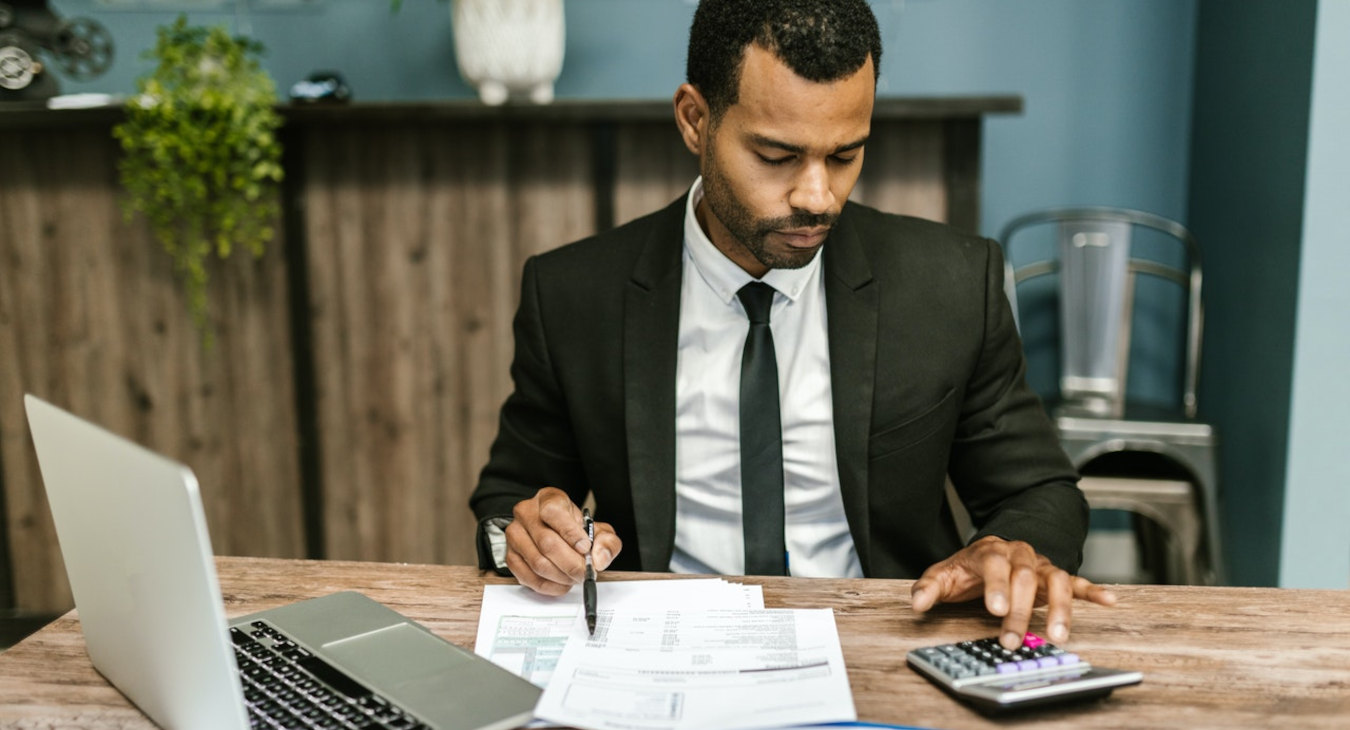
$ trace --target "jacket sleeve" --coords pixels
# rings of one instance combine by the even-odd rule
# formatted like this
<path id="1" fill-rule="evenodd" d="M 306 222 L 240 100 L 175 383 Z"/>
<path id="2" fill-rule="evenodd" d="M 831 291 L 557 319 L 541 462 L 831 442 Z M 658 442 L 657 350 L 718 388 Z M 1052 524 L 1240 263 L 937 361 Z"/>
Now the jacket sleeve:
<path id="1" fill-rule="evenodd" d="M 1087 503 L 1077 485 L 1078 476 L 1060 445 L 1057 434 L 1040 401 L 1025 381 L 1026 366 L 1021 344 L 1003 286 L 1003 258 L 998 244 L 991 240 L 987 242 L 985 282 L 985 329 L 978 362 L 966 385 L 966 396 L 953 444 L 948 472 L 977 529 L 972 541 L 988 535 L 1027 542 L 1061 568 L 1074 573 L 1080 565 L 1088 521 Z"/>
<path id="2" fill-rule="evenodd" d="M 551 356 L 545 319 L 547 309 L 542 306 L 537 259 L 531 258 L 524 266 L 520 303 L 513 324 L 515 353 L 510 370 L 514 388 L 501 409 L 498 434 L 491 448 L 488 461 L 470 498 L 470 506 L 478 520 L 479 565 L 483 568 L 495 568 L 490 554 L 486 554 L 485 526 L 488 521 L 511 517 L 514 504 L 531 497 L 543 486 L 555 486 L 566 491 L 578 505 L 585 497 L 585 481 L 565 397 L 559 385 Z"/>

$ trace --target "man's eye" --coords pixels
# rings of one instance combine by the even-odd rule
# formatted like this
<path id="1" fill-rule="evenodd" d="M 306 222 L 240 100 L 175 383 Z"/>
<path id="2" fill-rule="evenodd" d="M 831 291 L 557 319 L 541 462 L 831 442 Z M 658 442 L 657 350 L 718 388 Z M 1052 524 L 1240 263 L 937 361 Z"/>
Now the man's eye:
<path id="1" fill-rule="evenodd" d="M 773 166 L 777 166 L 785 164 L 789 162 L 794 158 L 791 155 L 777 158 L 773 158 L 760 154 L 756 154 L 763 163 Z"/>
<path id="2" fill-rule="evenodd" d="M 856 161 L 858 155 L 845 156 L 835 155 L 830 158 L 838 164 L 845 165 L 849 165 Z"/>

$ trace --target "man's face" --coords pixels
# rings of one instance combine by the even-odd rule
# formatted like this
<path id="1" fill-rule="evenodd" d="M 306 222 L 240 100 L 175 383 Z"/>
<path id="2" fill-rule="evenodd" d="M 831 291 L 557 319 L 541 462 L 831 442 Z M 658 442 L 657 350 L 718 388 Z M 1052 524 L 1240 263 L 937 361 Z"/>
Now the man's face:
<path id="1" fill-rule="evenodd" d="M 809 263 L 822 244 L 856 183 L 863 160 L 863 146 L 869 133 L 875 86 L 873 67 L 870 58 L 855 74 L 834 82 L 818 83 L 801 78 L 770 52 L 753 44 L 745 50 L 738 99 L 711 128 L 699 159 L 705 194 L 695 213 L 714 245 L 754 277 L 760 278 L 771 268 L 799 268 Z"/>

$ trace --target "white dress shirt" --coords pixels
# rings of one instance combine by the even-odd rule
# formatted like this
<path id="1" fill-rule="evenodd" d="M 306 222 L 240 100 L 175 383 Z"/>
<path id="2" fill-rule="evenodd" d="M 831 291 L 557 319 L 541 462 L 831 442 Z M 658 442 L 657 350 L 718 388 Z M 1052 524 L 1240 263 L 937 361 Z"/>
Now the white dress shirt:
<path id="1" fill-rule="evenodd" d="M 749 322 L 736 292 L 754 278 L 715 247 L 698 223 L 694 211 L 703 194 L 701 177 L 693 183 L 686 206 L 676 389 L 676 538 L 670 568 L 674 572 L 733 574 L 744 573 L 739 444 L 739 385 L 742 354 Z M 772 269 L 760 280 L 776 289 L 770 317 L 778 369 L 781 403 L 785 492 L 785 535 L 790 575 L 814 577 L 862 577 L 862 573 L 843 509 L 836 459 L 825 294 L 820 253 L 802 269 Z"/>

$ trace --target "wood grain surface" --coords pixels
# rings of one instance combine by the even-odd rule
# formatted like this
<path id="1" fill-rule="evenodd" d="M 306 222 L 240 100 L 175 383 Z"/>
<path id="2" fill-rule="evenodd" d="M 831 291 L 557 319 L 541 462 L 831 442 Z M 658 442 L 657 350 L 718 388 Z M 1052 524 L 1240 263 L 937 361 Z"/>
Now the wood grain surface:
<path id="1" fill-rule="evenodd" d="M 283 242 L 275 241 L 261 260 L 239 254 L 228 262 L 210 261 L 209 307 L 216 336 L 214 349 L 205 352 L 189 319 L 171 261 L 140 220 L 124 221 L 115 169 L 116 147 L 106 130 L 21 130 L 10 133 L 0 158 L 0 486 L 4 486 L 4 538 L 8 540 L 14 605 L 21 610 L 63 612 L 72 604 L 22 403 L 23 393 L 32 393 L 192 467 L 198 476 L 215 549 L 223 553 L 294 557 L 303 555 L 292 363 Z"/>
<path id="2" fill-rule="evenodd" d="M 315 130 L 306 138 L 308 166 L 305 187 L 310 326 L 313 333 L 325 555 L 332 558 L 458 563 L 474 562 L 474 520 L 466 504 L 496 432 L 498 411 L 510 389 L 509 368 L 513 350 L 511 328 L 524 258 L 594 231 L 589 141 L 583 125 L 520 125 L 461 124 L 453 135 L 431 128 L 338 127 Z"/>
<path id="3" fill-rule="evenodd" d="M 1072 638 L 1064 644 L 1095 664 L 1143 671 L 1143 684 L 1120 689 L 1103 701 L 1039 710 L 992 721 L 951 699 L 905 666 L 905 653 L 913 648 L 993 635 L 999 624 L 974 605 L 943 606 L 923 617 L 909 610 L 910 581 L 854 579 L 732 578 L 762 585 L 767 607 L 831 608 L 835 615 L 859 720 L 943 728 L 1344 728 L 1350 713 L 1350 604 L 1344 591 L 1201 587 L 1118 586 L 1119 604 L 1111 609 L 1080 604 L 1075 612 Z M 511 583 L 468 567 L 228 558 L 217 560 L 228 615 L 234 616 L 344 589 L 358 589 L 422 623 L 450 641 L 472 648 L 484 583 Z M 0 728 L 148 728 L 152 725 L 93 669 L 84 651 L 77 616 L 71 612 L 0 656 Z M 671 575 L 614 573 L 601 579 L 673 579 Z"/>

